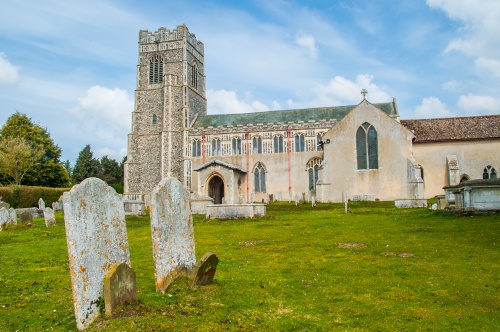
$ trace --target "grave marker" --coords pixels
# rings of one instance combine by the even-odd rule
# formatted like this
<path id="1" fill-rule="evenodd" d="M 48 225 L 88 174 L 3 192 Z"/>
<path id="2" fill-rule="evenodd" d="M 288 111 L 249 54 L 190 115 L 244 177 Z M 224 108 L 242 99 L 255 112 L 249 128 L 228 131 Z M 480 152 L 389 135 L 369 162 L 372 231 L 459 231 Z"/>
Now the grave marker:
<path id="1" fill-rule="evenodd" d="M 190 287 L 194 287 L 196 285 L 205 285 L 209 284 L 213 282 L 219 260 L 215 254 L 208 252 L 195 264 L 191 273 L 190 280 Z"/>
<path id="2" fill-rule="evenodd" d="M 17 225 L 17 214 L 15 209 L 14 208 L 10 208 L 9 211 L 10 219 L 10 223 L 16 225 Z"/>
<path id="3" fill-rule="evenodd" d="M 10 221 L 10 217 L 9 212 L 6 207 L 2 207 L 0 210 L 0 231 L 2 231 L 4 229 L 6 224 Z"/>
<path id="4" fill-rule="evenodd" d="M 88 178 L 78 185 L 73 186 L 70 192 L 63 193 L 63 203 L 69 261 L 76 321 L 78 330 L 85 329 L 99 314 L 99 304 L 103 296 L 104 277 L 116 263 L 125 263 L 130 266 L 130 256 L 125 221 L 125 215 L 122 201 L 114 189 L 98 178 Z"/>
<path id="5" fill-rule="evenodd" d="M 51 208 L 47 207 L 45 207 L 43 213 L 44 211 L 44 216 L 46 227 L 48 227 L 56 225 L 56 221 L 55 219 L 54 212 Z"/>
<path id="6" fill-rule="evenodd" d="M 155 266 L 155 279 L 156 291 L 165 292 L 171 282 L 178 276 L 188 276 L 195 262 L 195 257 L 194 236 L 192 218 L 189 202 L 189 193 L 177 179 L 171 178 L 164 178 L 155 188 L 151 195 L 151 200 L 150 211 L 154 262 Z"/>
<path id="7" fill-rule="evenodd" d="M 22 212 L 21 215 L 20 220 L 21 224 L 27 224 L 32 222 L 33 217 L 31 211 L 25 210 L 27 211 Z"/>
<path id="8" fill-rule="evenodd" d="M 104 299 L 106 315 L 112 315 L 117 308 L 128 301 L 136 299 L 136 279 L 135 272 L 125 263 L 118 263 L 109 270 L 104 279 Z"/>
<path id="9" fill-rule="evenodd" d="M 39 198 L 38 203 L 38 208 L 41 210 L 45 209 L 45 203 L 43 199 L 41 198 Z"/>

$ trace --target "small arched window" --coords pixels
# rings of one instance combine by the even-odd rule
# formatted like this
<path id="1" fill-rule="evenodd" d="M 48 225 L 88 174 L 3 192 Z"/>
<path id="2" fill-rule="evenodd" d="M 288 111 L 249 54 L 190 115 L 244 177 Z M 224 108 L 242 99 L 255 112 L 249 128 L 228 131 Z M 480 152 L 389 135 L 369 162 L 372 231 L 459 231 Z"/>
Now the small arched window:
<path id="1" fill-rule="evenodd" d="M 195 157 L 201 156 L 201 141 L 196 139 L 192 141 L 192 156 Z"/>
<path id="2" fill-rule="evenodd" d="M 258 162 L 255 167 L 254 170 L 254 192 L 266 192 L 266 171 L 262 163 Z"/>
<path id="3" fill-rule="evenodd" d="M 149 65 L 149 82 L 150 84 L 155 83 L 161 83 L 163 80 L 163 59 L 158 55 L 156 55 L 151 58 Z"/>
<path id="4" fill-rule="evenodd" d="M 378 141 L 377 132 L 375 128 L 369 123 L 365 122 L 363 125 L 358 128 L 356 135 L 357 166 L 357 170 L 374 169 L 378 169 Z"/>
<path id="5" fill-rule="evenodd" d="M 212 141 L 212 156 L 218 156 L 222 155 L 221 152 L 221 143 L 220 139 L 216 138 L 215 137 Z"/>
<path id="6" fill-rule="evenodd" d="M 470 178 L 467 174 L 463 174 L 465 175 L 462 175 L 460 179 L 460 183 L 470 180 Z"/>
<path id="7" fill-rule="evenodd" d="M 489 165 L 485 167 L 483 171 L 483 179 L 496 179 L 497 177 L 497 172 L 495 168 L 490 165 Z"/>
<path id="8" fill-rule="evenodd" d="M 308 171 L 309 177 L 309 190 L 314 190 L 316 189 L 316 185 L 319 179 L 319 171 L 321 164 L 321 159 L 319 158 L 314 158 L 310 160 L 309 161 L 306 166 L 306 170 Z"/>
<path id="9" fill-rule="evenodd" d="M 234 155 L 238 155 L 242 153 L 241 148 L 241 138 L 237 137 L 233 137 L 235 138 L 232 138 L 232 154 Z"/>
<path id="10" fill-rule="evenodd" d="M 281 135 L 275 135 L 273 139 L 274 153 L 282 153 L 284 150 L 284 145 L 283 136 Z"/>
<path id="11" fill-rule="evenodd" d="M 155 113 L 152 118 L 152 124 L 155 124 L 153 125 L 157 124 L 157 116 Z"/>
<path id="12" fill-rule="evenodd" d="M 262 154 L 262 137 L 256 136 L 254 136 L 252 140 L 253 153 L 256 154 Z"/>
<path id="13" fill-rule="evenodd" d="M 295 152 L 301 152 L 305 151 L 305 138 L 304 134 L 298 134 L 296 135 L 295 136 Z"/>

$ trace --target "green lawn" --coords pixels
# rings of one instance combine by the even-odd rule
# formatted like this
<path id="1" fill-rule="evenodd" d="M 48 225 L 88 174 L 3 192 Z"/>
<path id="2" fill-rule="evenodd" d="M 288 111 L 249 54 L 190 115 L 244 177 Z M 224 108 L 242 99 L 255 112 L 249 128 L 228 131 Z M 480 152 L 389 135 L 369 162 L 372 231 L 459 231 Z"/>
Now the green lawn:
<path id="1" fill-rule="evenodd" d="M 500 296 L 499 241 L 500 215 L 459 217 L 444 211 L 395 209 L 392 202 L 362 202 L 350 204 L 351 213 L 345 214 L 341 204 L 320 205 L 314 208 L 276 202 L 268 207 L 268 217 L 258 219 L 203 222 L 203 216 L 195 216 L 195 234 L 197 259 L 208 251 L 216 253 L 220 259 L 214 284 L 189 290 L 186 279 L 178 279 L 165 294 L 155 292 L 149 218 L 127 218 L 132 265 L 137 274 L 138 300 L 126 306 L 112 318 L 99 318 L 88 330 L 121 331 L 212 331 L 216 330 L 317 331 L 498 331 L 500 327 Z M 0 331 L 76 331 L 73 308 L 63 217 L 56 214 L 58 223 L 56 227 L 46 228 L 43 219 L 36 219 L 33 227 L 9 226 L 0 235 Z"/>

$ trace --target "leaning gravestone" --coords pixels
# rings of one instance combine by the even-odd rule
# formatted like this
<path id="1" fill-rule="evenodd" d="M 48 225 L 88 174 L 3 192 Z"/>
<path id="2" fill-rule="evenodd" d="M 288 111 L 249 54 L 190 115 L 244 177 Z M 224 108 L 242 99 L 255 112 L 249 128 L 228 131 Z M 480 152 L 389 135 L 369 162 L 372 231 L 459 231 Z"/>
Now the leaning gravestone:
<path id="1" fill-rule="evenodd" d="M 43 199 L 41 198 L 39 198 L 38 203 L 38 208 L 41 210 L 45 209 L 45 203 Z"/>
<path id="2" fill-rule="evenodd" d="M 219 260 L 215 254 L 208 252 L 195 264 L 191 273 L 190 280 L 190 286 L 193 287 L 196 285 L 204 285 L 209 284 L 213 282 Z"/>
<path id="3" fill-rule="evenodd" d="M 165 292 L 171 282 L 178 276 L 189 276 L 195 261 L 194 233 L 190 205 L 190 197 L 189 193 L 177 179 L 171 178 L 165 178 L 156 186 L 151 195 L 150 213 L 152 237 L 153 253 L 155 268 L 155 279 L 156 291 Z"/>
<path id="4" fill-rule="evenodd" d="M 99 314 L 99 304 L 103 296 L 104 277 L 116 263 L 125 263 L 130 266 L 130 258 L 123 203 L 114 189 L 98 178 L 88 178 L 63 194 L 63 203 L 70 271 L 77 328 L 81 330 L 87 327 Z"/>
<path id="5" fill-rule="evenodd" d="M 33 216 L 31 212 L 31 211 L 28 210 L 21 213 L 21 217 L 20 218 L 21 224 L 27 224 L 32 222 Z"/>
<path id="6" fill-rule="evenodd" d="M 44 210 L 44 216 L 46 227 L 54 226 L 56 223 L 54 212 L 51 208 L 47 207 Z"/>
<path id="7" fill-rule="evenodd" d="M 104 299 L 106 315 L 112 315 L 117 308 L 128 301 L 136 299 L 136 279 L 135 272 L 125 263 L 118 263 L 109 270 L 104 279 Z"/>
<path id="8" fill-rule="evenodd" d="M 10 223 L 16 225 L 17 225 L 17 214 L 15 209 L 14 208 L 10 208 L 9 211 L 10 219 Z"/>

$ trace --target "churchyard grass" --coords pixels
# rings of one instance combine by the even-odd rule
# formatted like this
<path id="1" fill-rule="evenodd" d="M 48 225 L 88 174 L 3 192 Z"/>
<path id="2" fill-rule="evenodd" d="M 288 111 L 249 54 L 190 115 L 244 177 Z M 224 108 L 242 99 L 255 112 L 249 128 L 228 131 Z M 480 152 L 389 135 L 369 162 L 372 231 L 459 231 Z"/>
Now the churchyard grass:
<path id="1" fill-rule="evenodd" d="M 215 252 L 220 259 L 214 284 L 189 289 L 185 278 L 178 279 L 164 294 L 155 292 L 149 217 L 126 217 L 132 266 L 136 272 L 138 300 L 125 306 L 110 318 L 102 316 L 87 330 L 120 331 L 215 331 L 219 330 L 308 331 L 497 331 L 500 325 L 499 215 L 460 217 L 445 211 L 395 209 L 392 202 L 353 202 L 347 215 L 342 204 L 320 204 L 314 208 L 285 203 L 274 203 L 268 206 L 268 217 L 248 220 L 206 221 L 199 215 L 194 216 L 194 223 L 197 260 L 207 251 Z M 46 228 L 43 219 L 34 219 L 34 226 L 8 226 L 0 235 L 0 331 L 76 331 L 72 299 L 63 216 L 56 212 L 57 226 Z"/>

